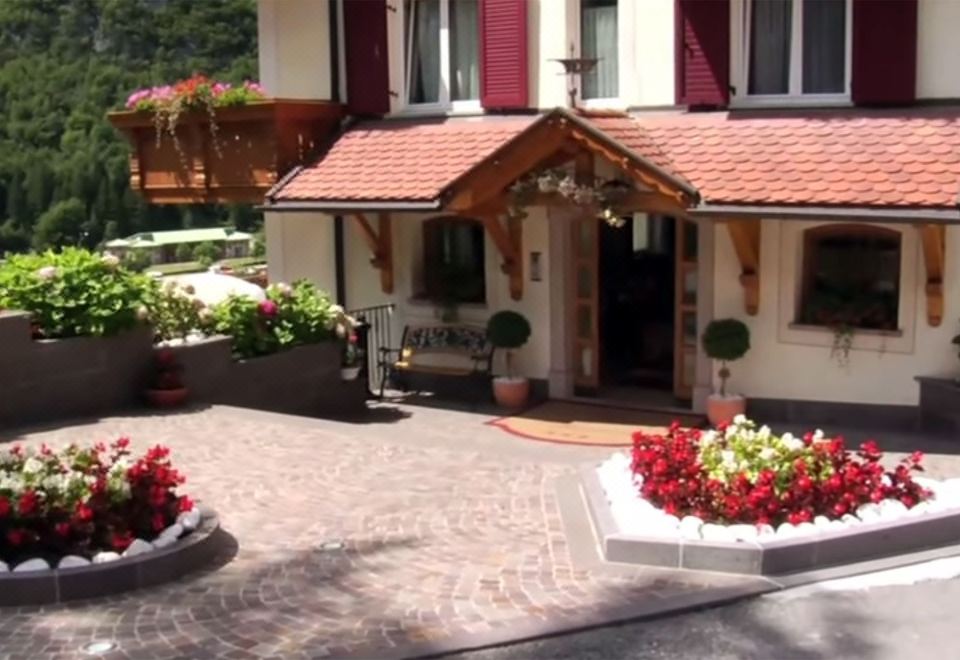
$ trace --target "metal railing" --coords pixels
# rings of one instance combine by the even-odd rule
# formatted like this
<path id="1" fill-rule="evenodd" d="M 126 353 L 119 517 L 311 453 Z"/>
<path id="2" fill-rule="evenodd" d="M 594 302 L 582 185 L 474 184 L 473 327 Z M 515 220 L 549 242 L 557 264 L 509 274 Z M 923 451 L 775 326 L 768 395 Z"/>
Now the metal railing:
<path id="1" fill-rule="evenodd" d="M 358 321 L 357 329 L 359 344 L 364 347 L 365 355 L 363 376 L 366 380 L 372 397 L 379 390 L 381 375 L 379 367 L 379 361 L 381 357 L 381 348 L 395 348 L 392 338 L 392 327 L 391 318 L 395 308 L 395 304 L 385 304 L 348 310 L 348 314 Z"/>

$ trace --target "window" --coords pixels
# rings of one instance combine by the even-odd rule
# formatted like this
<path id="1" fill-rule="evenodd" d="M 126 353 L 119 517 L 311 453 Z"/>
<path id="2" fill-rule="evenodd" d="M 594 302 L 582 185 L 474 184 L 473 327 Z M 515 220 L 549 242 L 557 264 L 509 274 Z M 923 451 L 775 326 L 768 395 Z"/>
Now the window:
<path id="1" fill-rule="evenodd" d="M 485 290 L 485 271 L 484 230 L 481 222 L 469 219 L 444 217 L 429 220 L 423 223 L 424 287 L 425 298 L 445 303 L 484 303 L 486 299 Z"/>
<path id="2" fill-rule="evenodd" d="M 898 329 L 898 313 L 900 289 L 901 234 L 894 230 L 866 225 L 826 225 L 804 231 L 803 254 L 803 276 L 798 321 L 804 325 L 845 326 L 852 328 L 890 331 Z"/>
<path id="3" fill-rule="evenodd" d="M 465 101 L 475 106 L 479 98 L 479 35 L 478 0 L 404 0 L 404 75 L 407 104 L 413 106 L 455 106 Z"/>
<path id="4" fill-rule="evenodd" d="M 850 0 L 743 0 L 739 20 L 742 34 L 740 87 L 749 98 L 815 98 L 823 100 L 844 100 L 849 93 Z"/>
<path id="5" fill-rule="evenodd" d="M 583 99 L 610 99 L 618 97 L 618 0 L 581 0 L 580 32 L 581 40 L 581 57 L 599 59 L 593 70 L 582 76 L 582 88 L 581 95 Z"/>

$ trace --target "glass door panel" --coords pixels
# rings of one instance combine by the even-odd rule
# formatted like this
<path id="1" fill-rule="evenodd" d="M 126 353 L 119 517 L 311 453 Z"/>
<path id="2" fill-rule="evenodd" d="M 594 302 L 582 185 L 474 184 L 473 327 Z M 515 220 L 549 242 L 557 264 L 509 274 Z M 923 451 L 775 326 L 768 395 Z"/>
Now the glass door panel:
<path id="1" fill-rule="evenodd" d="M 698 343 L 696 307 L 697 297 L 697 239 L 698 233 L 696 223 L 687 220 L 677 219 L 675 255 L 676 255 L 676 283 L 674 337 L 674 394 L 678 399 L 692 399 Z"/>
<path id="2" fill-rule="evenodd" d="M 573 298 L 569 306 L 573 328 L 573 348 L 574 386 L 582 390 L 595 391 L 599 385 L 598 307 L 599 295 L 597 285 L 598 279 L 599 221 L 593 216 L 575 220 L 572 229 L 574 262 L 571 266 L 575 275 L 572 293 Z"/>

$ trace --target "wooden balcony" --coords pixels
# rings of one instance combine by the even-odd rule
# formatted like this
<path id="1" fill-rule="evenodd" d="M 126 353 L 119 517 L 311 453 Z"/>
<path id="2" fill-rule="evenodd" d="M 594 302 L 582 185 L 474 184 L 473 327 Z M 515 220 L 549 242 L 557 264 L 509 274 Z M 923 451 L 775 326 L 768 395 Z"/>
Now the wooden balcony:
<path id="1" fill-rule="evenodd" d="M 343 113 L 342 105 L 325 101 L 273 99 L 243 106 L 219 108 L 215 111 L 215 131 L 211 130 L 210 117 L 199 111 L 180 117 L 173 137 L 165 129 L 158 133 L 152 112 L 110 112 L 108 117 L 114 127 L 124 133 L 132 147 L 130 162 L 131 188 L 141 194 L 149 203 L 163 204 L 218 203 L 260 203 L 269 189 L 285 174 L 298 165 L 306 163 L 333 137 Z"/>

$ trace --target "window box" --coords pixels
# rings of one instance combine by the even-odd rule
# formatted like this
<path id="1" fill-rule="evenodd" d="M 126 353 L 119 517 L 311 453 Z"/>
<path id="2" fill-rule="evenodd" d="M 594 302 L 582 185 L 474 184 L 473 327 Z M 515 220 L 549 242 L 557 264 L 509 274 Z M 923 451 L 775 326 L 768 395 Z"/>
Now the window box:
<path id="1" fill-rule="evenodd" d="M 130 160 L 131 188 L 139 192 L 149 203 L 170 204 L 201 203 L 257 203 L 262 201 L 267 191 L 292 168 L 308 161 L 336 128 L 342 115 L 341 105 L 332 102 L 274 99 L 242 106 L 218 108 L 215 112 L 215 138 L 207 114 L 196 112 L 183 115 L 176 124 L 176 141 L 165 131 L 158 136 L 152 113 L 134 111 L 114 112 L 107 115 L 114 127 L 123 132 L 133 147 Z"/>

